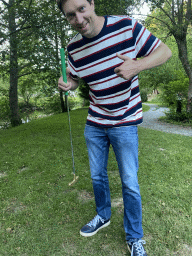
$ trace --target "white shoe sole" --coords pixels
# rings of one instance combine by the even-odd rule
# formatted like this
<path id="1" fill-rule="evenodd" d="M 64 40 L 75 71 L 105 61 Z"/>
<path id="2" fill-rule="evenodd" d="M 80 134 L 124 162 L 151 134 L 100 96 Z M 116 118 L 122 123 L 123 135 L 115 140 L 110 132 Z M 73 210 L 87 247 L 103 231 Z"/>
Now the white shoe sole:
<path id="1" fill-rule="evenodd" d="M 106 223 L 95 231 L 91 233 L 84 233 L 80 231 L 80 235 L 84 237 L 90 237 L 94 235 L 101 229 L 105 227 L 109 226 L 110 222 L 109 220 L 107 223 Z"/>

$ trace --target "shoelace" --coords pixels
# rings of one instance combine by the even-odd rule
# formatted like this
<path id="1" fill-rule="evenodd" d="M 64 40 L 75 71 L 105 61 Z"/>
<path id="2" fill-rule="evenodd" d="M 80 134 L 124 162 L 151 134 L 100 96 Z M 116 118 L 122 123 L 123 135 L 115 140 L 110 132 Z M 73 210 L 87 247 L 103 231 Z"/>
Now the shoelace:
<path id="1" fill-rule="evenodd" d="M 135 247 L 135 251 L 139 254 L 136 255 L 140 256 L 143 256 L 145 252 L 143 247 L 144 246 L 142 245 L 147 243 L 143 240 L 137 240 L 139 241 L 132 243 L 134 244 L 128 243 L 132 245 L 131 256 L 133 256 L 133 251 Z"/>
<path id="2" fill-rule="evenodd" d="M 104 222 L 104 220 L 98 215 L 96 215 L 93 220 L 90 221 L 87 225 L 91 227 L 95 227 L 100 220 L 103 224 Z"/>

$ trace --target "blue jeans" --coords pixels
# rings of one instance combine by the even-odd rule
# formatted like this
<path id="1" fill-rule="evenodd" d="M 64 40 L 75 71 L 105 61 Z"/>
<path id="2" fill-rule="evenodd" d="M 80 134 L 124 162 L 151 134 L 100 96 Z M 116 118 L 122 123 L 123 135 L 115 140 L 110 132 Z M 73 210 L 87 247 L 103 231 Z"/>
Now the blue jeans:
<path id="1" fill-rule="evenodd" d="M 92 180 L 97 212 L 105 221 L 111 217 L 111 204 L 109 184 L 107 172 L 107 168 L 109 148 L 110 144 L 111 144 L 115 153 L 122 184 L 122 190 L 124 205 L 124 227 L 126 235 L 126 240 L 134 238 L 143 238 L 142 221 L 142 210 L 141 199 L 137 175 L 138 167 L 138 141 L 137 126 L 125 126 L 113 128 L 103 128 L 85 125 L 85 137 L 88 150 L 91 175 Z"/>

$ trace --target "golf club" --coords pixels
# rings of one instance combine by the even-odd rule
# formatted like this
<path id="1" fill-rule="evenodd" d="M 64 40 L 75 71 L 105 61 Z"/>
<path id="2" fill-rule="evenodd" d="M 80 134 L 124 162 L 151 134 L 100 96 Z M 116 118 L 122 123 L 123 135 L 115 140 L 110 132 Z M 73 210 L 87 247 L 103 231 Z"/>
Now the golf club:
<path id="1" fill-rule="evenodd" d="M 69 110 L 68 97 L 66 97 L 66 101 L 68 117 L 69 127 L 70 135 L 71 147 L 72 155 L 73 169 L 73 173 L 74 177 L 72 182 L 69 183 L 69 186 L 73 185 L 77 180 L 78 178 L 78 176 L 76 176 L 75 171 L 75 167 L 74 154 L 73 150 L 72 135 L 71 127 L 70 116 Z M 67 82 L 66 70 L 65 61 L 65 55 L 64 50 L 62 47 L 60 50 L 61 57 L 62 71 L 63 80 L 66 84 Z M 68 96 L 68 92 L 64 92 L 66 93 L 64 94 Z"/>

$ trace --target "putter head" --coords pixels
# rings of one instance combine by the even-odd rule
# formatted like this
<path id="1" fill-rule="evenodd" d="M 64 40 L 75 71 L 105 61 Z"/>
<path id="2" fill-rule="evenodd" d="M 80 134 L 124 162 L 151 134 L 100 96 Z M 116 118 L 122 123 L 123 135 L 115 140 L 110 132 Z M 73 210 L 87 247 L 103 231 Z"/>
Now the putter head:
<path id="1" fill-rule="evenodd" d="M 69 183 L 69 186 L 73 185 L 78 179 L 79 177 L 74 174 L 74 178 L 72 182 Z"/>

